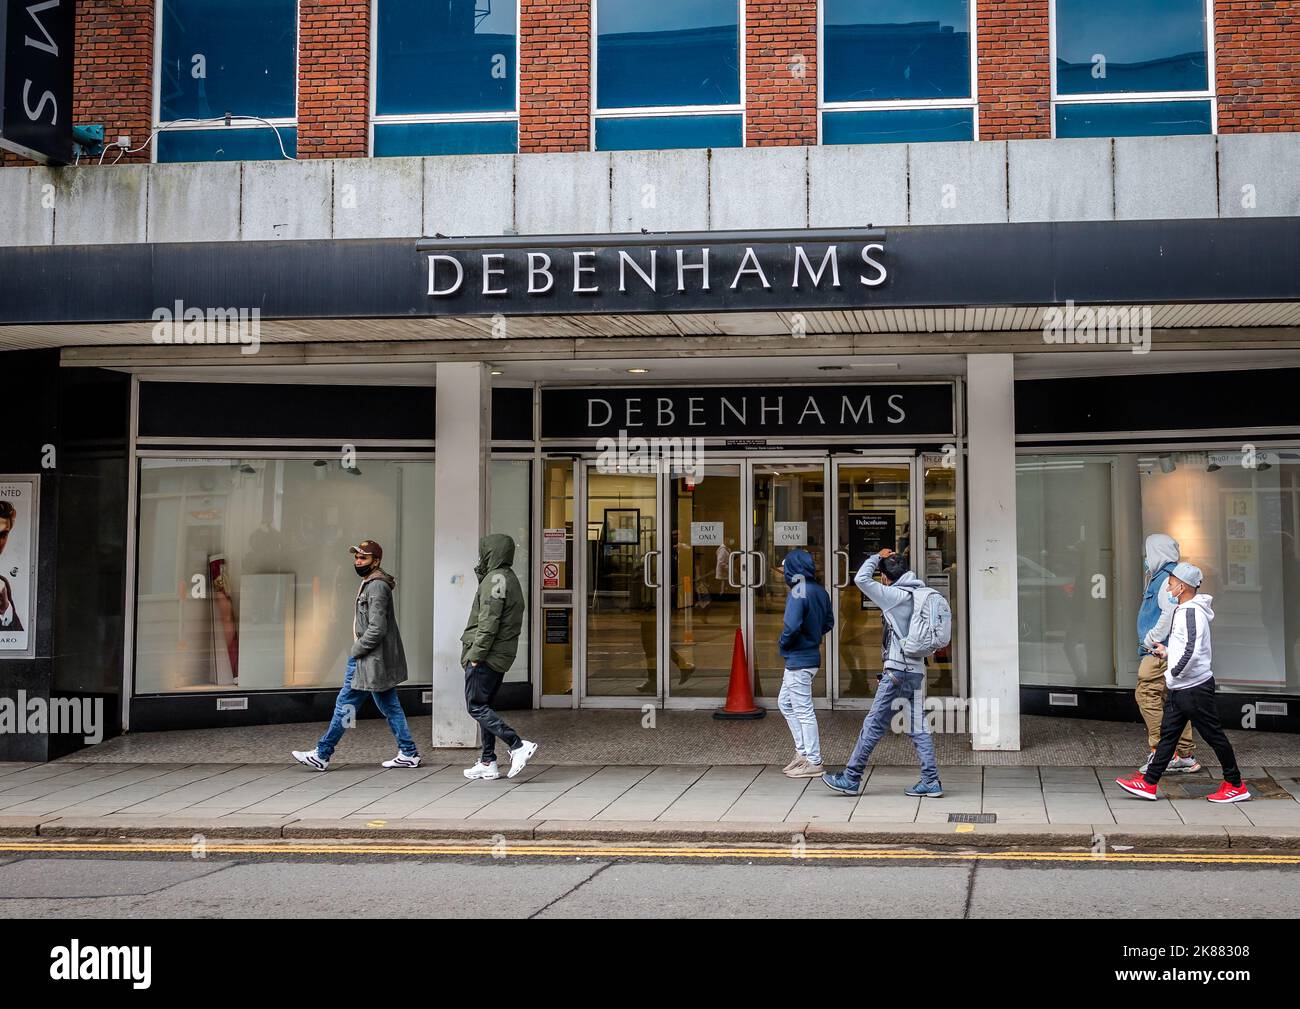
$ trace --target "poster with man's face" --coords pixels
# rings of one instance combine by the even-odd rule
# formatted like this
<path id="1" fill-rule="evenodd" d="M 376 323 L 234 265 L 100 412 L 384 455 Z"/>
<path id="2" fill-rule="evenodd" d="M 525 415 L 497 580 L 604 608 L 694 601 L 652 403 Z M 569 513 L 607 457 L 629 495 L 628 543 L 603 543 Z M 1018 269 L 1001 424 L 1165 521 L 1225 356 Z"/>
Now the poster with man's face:
<path id="1" fill-rule="evenodd" d="M 35 530 L 37 498 L 37 484 L 34 478 L 0 476 L 0 658 L 31 654 L 33 626 Z"/>

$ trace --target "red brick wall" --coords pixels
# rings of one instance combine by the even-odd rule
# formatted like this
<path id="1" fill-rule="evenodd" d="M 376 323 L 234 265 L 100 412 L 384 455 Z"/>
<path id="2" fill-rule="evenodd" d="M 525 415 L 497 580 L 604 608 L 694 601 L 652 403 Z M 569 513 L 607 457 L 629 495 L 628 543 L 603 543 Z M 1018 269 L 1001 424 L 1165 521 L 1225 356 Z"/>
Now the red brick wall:
<path id="1" fill-rule="evenodd" d="M 817 0 L 746 0 L 745 16 L 746 54 L 746 146 L 789 145 L 811 145 L 817 142 L 818 127 L 817 94 Z"/>
<path id="2" fill-rule="evenodd" d="M 79 0 L 77 7 L 73 122 L 77 124 L 103 124 L 106 142 L 115 142 L 119 135 L 128 135 L 132 147 L 142 146 L 152 128 L 154 0 Z M 151 151 L 147 148 L 137 153 L 124 156 L 123 161 L 150 161 Z M 24 164 L 31 163 L 3 151 L 3 164 Z M 117 157 L 113 151 L 106 160 Z"/>
<path id="3" fill-rule="evenodd" d="M 1216 76 L 1220 133 L 1294 131 L 1300 128 L 1300 0 L 1215 0 Z"/>
<path id="4" fill-rule="evenodd" d="M 519 151 L 528 153 L 590 150 L 591 145 L 590 126 L 591 13 L 592 0 L 519 0 L 520 67 Z"/>
<path id="5" fill-rule="evenodd" d="M 299 49 L 298 158 L 367 157 L 369 150 L 370 3 L 366 0 L 300 0 Z"/>
<path id="6" fill-rule="evenodd" d="M 1002 0 L 994 5 L 982 3 L 977 6 L 976 48 L 978 57 L 979 138 L 985 140 L 1047 138 L 1051 136 L 1051 96 L 1049 0 Z"/>

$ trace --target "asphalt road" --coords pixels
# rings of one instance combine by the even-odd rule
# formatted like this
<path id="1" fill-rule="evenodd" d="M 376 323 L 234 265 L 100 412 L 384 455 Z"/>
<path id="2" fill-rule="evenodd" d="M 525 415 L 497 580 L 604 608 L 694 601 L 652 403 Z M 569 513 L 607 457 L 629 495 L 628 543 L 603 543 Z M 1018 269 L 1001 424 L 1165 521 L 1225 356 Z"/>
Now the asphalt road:
<path id="1" fill-rule="evenodd" d="M 939 855 L 925 860 L 867 855 L 856 861 L 815 861 L 791 858 L 631 857 L 588 855 L 479 857 L 381 854 L 211 854 L 197 860 L 188 854 L 46 853 L 0 852 L 0 918 L 192 917 L 489 917 L 787 917 L 841 919 L 960 918 L 1293 918 L 1300 914 L 1300 864 L 1232 863 L 1217 855 L 1195 861 L 1147 864 L 1097 860 L 1061 862 Z"/>

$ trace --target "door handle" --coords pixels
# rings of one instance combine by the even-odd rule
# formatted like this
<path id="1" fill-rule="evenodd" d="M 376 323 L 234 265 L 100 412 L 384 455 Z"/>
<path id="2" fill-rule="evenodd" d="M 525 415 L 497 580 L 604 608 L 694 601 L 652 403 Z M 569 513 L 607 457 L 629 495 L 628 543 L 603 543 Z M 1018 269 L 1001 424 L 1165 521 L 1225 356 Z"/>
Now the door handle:
<path id="1" fill-rule="evenodd" d="M 836 573 L 838 573 L 838 561 L 842 557 L 844 561 L 845 579 L 841 582 L 836 579 L 834 588 L 839 589 L 847 588 L 851 580 L 851 558 L 847 551 L 839 549 L 833 552 L 833 556 L 836 566 Z"/>
<path id="2" fill-rule="evenodd" d="M 759 561 L 758 569 L 760 577 L 758 583 L 747 586 L 754 589 L 765 587 L 766 579 L 766 561 L 765 556 L 761 551 L 755 550 L 750 550 L 745 554 L 757 557 Z M 748 573 L 748 563 L 747 565 L 747 575 Z"/>
<path id="3" fill-rule="evenodd" d="M 661 587 L 659 583 L 650 581 L 649 563 L 651 557 L 658 557 L 659 551 L 648 551 L 643 556 L 643 582 L 646 587 L 653 589 L 657 589 Z"/>
<path id="4" fill-rule="evenodd" d="M 741 556 L 742 551 L 731 551 L 728 556 L 727 569 L 727 578 L 729 587 L 740 589 L 742 585 L 736 581 L 734 563 L 737 557 Z"/>

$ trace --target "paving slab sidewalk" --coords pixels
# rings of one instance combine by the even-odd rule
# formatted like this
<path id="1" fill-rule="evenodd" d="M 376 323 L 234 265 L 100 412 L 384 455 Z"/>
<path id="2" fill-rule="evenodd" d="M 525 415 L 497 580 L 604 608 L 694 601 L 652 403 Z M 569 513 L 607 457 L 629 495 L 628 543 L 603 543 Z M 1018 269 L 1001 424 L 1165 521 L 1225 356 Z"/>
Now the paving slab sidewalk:
<path id="1" fill-rule="evenodd" d="M 1242 768 L 1260 796 L 1247 803 L 1219 806 L 1203 800 L 1218 778 L 1209 771 L 1166 779 L 1183 798 L 1137 799 L 1118 789 L 1112 779 L 1132 768 L 971 766 L 944 768 L 944 797 L 924 800 L 903 795 L 917 773 L 908 768 L 873 765 L 858 797 L 838 796 L 816 779 L 787 779 L 776 765 L 656 766 L 534 764 L 514 779 L 466 781 L 460 764 L 434 763 L 415 769 L 382 770 L 371 764 L 337 764 L 324 774 L 282 764 L 78 765 L 64 761 L 57 775 L 47 765 L 0 764 L 0 837 L 275 838 L 469 839 L 514 838 L 678 843 L 692 841 L 787 843 L 800 837 L 811 843 L 1016 845 L 1090 847 L 1136 844 L 1167 847 L 1300 849 L 1300 766 Z M 965 823 L 975 813 L 994 822 Z"/>

